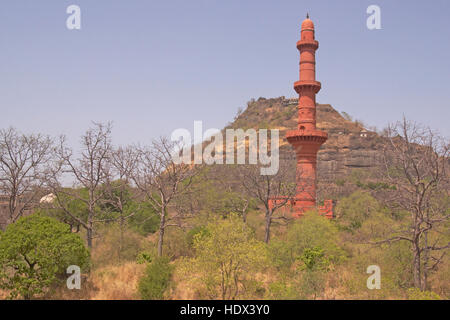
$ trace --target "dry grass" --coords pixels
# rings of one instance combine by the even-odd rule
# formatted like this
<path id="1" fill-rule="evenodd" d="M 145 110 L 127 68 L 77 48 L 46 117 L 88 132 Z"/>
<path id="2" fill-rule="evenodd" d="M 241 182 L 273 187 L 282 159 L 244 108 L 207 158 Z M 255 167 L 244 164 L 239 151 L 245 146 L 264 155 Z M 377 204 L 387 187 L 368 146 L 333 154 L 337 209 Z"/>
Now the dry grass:
<path id="1" fill-rule="evenodd" d="M 94 271 L 90 278 L 90 280 L 96 289 L 92 294 L 90 298 L 92 300 L 130 300 L 139 299 L 137 291 L 138 282 L 145 269 L 145 265 L 141 265 L 134 262 L 130 262 L 125 264 L 117 266 L 108 266 Z"/>
<path id="2" fill-rule="evenodd" d="M 139 279 L 145 269 L 145 265 L 141 265 L 134 262 L 129 262 L 121 265 L 113 265 L 100 268 L 93 270 L 89 276 L 83 276 L 81 283 L 81 290 L 68 290 L 64 284 L 60 285 L 45 296 L 44 299 L 69 300 L 131 300 L 140 299 L 137 291 L 137 287 Z"/>
<path id="3" fill-rule="evenodd" d="M 170 294 L 170 299 L 177 300 L 192 300 L 199 299 L 197 289 L 192 285 L 191 281 L 188 281 L 184 276 L 179 274 L 176 271 L 173 277 L 173 278 L 175 285 Z"/>

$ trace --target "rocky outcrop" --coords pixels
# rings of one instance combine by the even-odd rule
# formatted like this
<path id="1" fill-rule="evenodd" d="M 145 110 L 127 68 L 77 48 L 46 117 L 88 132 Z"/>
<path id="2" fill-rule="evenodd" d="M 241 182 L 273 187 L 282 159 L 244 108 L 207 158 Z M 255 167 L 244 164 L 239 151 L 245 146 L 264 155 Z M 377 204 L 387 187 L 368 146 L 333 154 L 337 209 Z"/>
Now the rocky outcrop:
<path id="1" fill-rule="evenodd" d="M 373 168 L 377 164 L 382 148 L 383 138 L 376 133 L 368 130 L 358 123 L 345 118 L 329 104 L 317 104 L 317 128 L 328 132 L 328 140 L 322 146 L 318 154 L 318 178 L 323 181 L 334 181 L 347 175 L 355 168 Z M 287 99 L 280 97 L 271 99 L 262 98 L 250 101 L 246 109 L 226 128 L 240 128 L 244 129 L 253 128 L 280 129 L 280 157 L 287 159 L 295 159 L 295 153 L 285 138 L 286 131 L 297 128 L 297 98 Z"/>
<path id="2" fill-rule="evenodd" d="M 335 110 L 329 105 L 318 105 L 317 112 L 318 128 L 328 131 L 328 140 L 321 148 L 318 154 L 318 174 L 320 179 L 327 180 L 333 180 L 347 176 L 352 168 L 371 168 L 376 166 L 379 161 L 379 157 L 383 142 L 381 137 L 377 133 L 368 131 L 357 123 L 346 120 Z M 334 115 L 330 116 L 331 112 Z"/>

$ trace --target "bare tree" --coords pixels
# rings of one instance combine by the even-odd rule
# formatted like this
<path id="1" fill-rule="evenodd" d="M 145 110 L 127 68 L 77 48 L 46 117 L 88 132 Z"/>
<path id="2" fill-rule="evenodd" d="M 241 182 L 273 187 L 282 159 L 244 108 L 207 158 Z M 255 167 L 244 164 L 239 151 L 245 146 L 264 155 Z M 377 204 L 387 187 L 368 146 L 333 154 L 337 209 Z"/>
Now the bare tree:
<path id="1" fill-rule="evenodd" d="M 228 201 L 229 206 L 232 208 L 233 212 L 235 212 L 239 214 L 242 218 L 243 222 L 246 223 L 247 221 L 247 215 L 251 201 L 251 198 L 250 198 L 243 193 L 237 192 L 235 197 L 231 197 Z M 230 186 L 229 189 L 229 193 L 233 193 L 233 191 Z"/>
<path id="2" fill-rule="evenodd" d="M 169 213 L 169 206 L 173 205 L 175 209 L 174 201 L 187 194 L 192 186 L 194 177 L 198 171 L 197 167 L 186 164 L 176 164 L 172 157 L 174 150 L 176 150 L 176 144 L 163 137 L 158 140 L 153 142 L 150 147 L 139 148 L 139 153 L 138 164 L 135 168 L 132 174 L 132 178 L 136 186 L 145 196 L 149 204 L 158 212 L 160 217 L 158 247 L 158 255 L 162 256 L 165 230 L 169 227 L 174 226 L 180 227 L 184 218 L 186 218 L 186 211 L 182 210 L 175 210 Z"/>
<path id="3" fill-rule="evenodd" d="M 449 191 L 449 142 L 430 130 L 410 121 L 404 120 L 391 126 L 386 130 L 387 136 L 387 142 L 384 149 L 384 177 L 393 188 L 382 195 L 390 207 L 407 211 L 411 215 L 407 226 L 401 230 L 396 230 L 392 237 L 380 242 L 406 241 L 410 243 L 413 254 L 414 286 L 426 291 L 428 274 L 435 270 L 442 261 L 450 245 L 445 239 L 448 238 L 448 229 L 445 224 L 449 219 L 448 203 Z"/>
<path id="4" fill-rule="evenodd" d="M 126 226 L 127 219 L 133 216 L 139 208 L 139 206 L 135 207 L 133 212 L 127 211 L 131 203 L 136 200 L 135 194 L 136 194 L 132 188 L 130 178 L 134 168 L 137 164 L 138 155 L 134 148 L 130 147 L 120 147 L 111 153 L 110 166 L 110 174 L 106 175 L 106 180 L 104 184 L 104 207 L 108 207 L 110 211 L 117 212 L 120 216 L 115 219 L 119 221 L 120 237 L 118 252 L 119 262 L 120 262 L 123 248 L 124 238 L 124 230 Z"/>
<path id="5" fill-rule="evenodd" d="M 102 200 L 104 196 L 104 190 L 102 186 L 108 179 L 112 147 L 111 144 L 111 124 L 94 123 L 93 127 L 89 128 L 82 138 L 81 144 L 82 146 L 80 156 L 74 160 L 73 151 L 66 146 L 65 139 L 62 138 L 57 154 L 60 160 L 60 170 L 54 173 L 54 178 L 52 184 L 57 203 L 62 210 L 75 221 L 79 223 L 87 232 L 87 244 L 90 249 L 93 245 L 95 223 L 106 221 L 98 218 L 99 213 L 98 205 Z M 72 212 L 66 201 L 67 198 L 72 199 L 76 199 L 84 203 L 87 208 L 87 217 L 81 217 Z M 62 183 L 60 173 L 65 174 L 69 174 L 70 178 L 74 180 L 74 188 L 65 188 Z M 88 192 L 79 192 L 84 189 Z"/>
<path id="6" fill-rule="evenodd" d="M 292 172 L 295 172 L 295 167 L 293 170 L 286 161 L 281 161 L 278 173 L 274 175 L 261 175 L 259 165 L 241 165 L 237 167 L 239 178 L 247 195 L 256 199 L 259 203 L 263 205 L 265 210 L 265 236 L 264 240 L 267 244 L 270 239 L 270 232 L 272 223 L 286 221 L 290 218 L 286 216 L 286 210 L 277 210 L 285 206 L 292 200 L 296 193 L 296 189 L 295 178 L 292 180 Z M 278 201 L 272 201 L 276 199 Z"/>
<path id="7" fill-rule="evenodd" d="M 44 186 L 50 167 L 53 163 L 52 159 L 54 147 L 52 139 L 50 137 L 37 134 L 28 135 L 20 133 L 13 128 L 4 130 L 0 130 L 0 191 L 8 200 L 8 209 L 7 224 L 16 222 L 24 213 L 32 208 L 34 203 L 39 203 L 37 197 L 42 194 L 42 187 Z"/>

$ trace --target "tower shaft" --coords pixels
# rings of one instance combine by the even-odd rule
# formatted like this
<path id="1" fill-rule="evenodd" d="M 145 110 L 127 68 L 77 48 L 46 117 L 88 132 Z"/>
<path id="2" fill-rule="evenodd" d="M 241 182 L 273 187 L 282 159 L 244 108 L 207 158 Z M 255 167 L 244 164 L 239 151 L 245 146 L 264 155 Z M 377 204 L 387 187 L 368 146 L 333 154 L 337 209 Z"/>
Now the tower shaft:
<path id="1" fill-rule="evenodd" d="M 318 43 L 315 39 L 313 22 L 308 18 L 302 22 L 301 31 L 301 38 L 297 43 L 297 48 L 300 52 L 300 64 L 299 81 L 295 82 L 294 88 L 299 95 L 298 106 L 298 125 L 297 130 L 288 131 L 286 136 L 288 141 L 293 147 L 296 153 L 297 164 L 296 171 L 296 180 L 297 186 L 294 211 L 296 216 L 301 216 L 306 211 L 315 207 L 316 201 L 316 175 L 317 153 L 320 147 L 327 139 L 327 133 L 316 128 L 316 95 L 321 88 L 320 82 L 316 81 L 315 72 L 315 53 L 318 48 Z"/>

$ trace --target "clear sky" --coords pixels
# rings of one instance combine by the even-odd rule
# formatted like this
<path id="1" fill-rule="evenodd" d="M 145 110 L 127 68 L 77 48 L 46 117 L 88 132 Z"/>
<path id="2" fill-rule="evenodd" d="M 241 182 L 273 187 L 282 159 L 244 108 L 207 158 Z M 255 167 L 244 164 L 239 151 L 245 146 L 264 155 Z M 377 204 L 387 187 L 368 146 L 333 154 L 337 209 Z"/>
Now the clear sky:
<path id="1" fill-rule="evenodd" d="M 250 98 L 287 96 L 294 97 L 293 82 L 298 79 L 298 52 L 295 45 L 300 35 L 300 25 L 308 10 L 316 26 L 316 37 L 320 44 L 317 54 L 317 79 L 323 83 L 316 101 L 331 104 L 339 111 L 344 111 L 370 125 L 381 127 L 406 115 L 450 136 L 450 1 L 350 0 L 292 1 L 284 0 L 153 0 L 1 0 L 0 5 L 0 127 L 14 126 L 25 132 L 41 132 L 53 135 L 66 134 L 75 143 L 92 121 L 114 121 L 114 141 L 118 144 L 138 142 L 144 143 L 160 135 L 168 135 L 176 128 L 186 128 L 193 131 L 193 120 L 203 120 L 205 128 L 221 128 L 231 121 L 239 107 L 245 107 Z M 71 3 L 81 7 L 81 30 L 67 30 L 66 25 L 66 9 Z M 374 3 L 381 7 L 381 30 L 367 30 L 367 7 Z"/>

